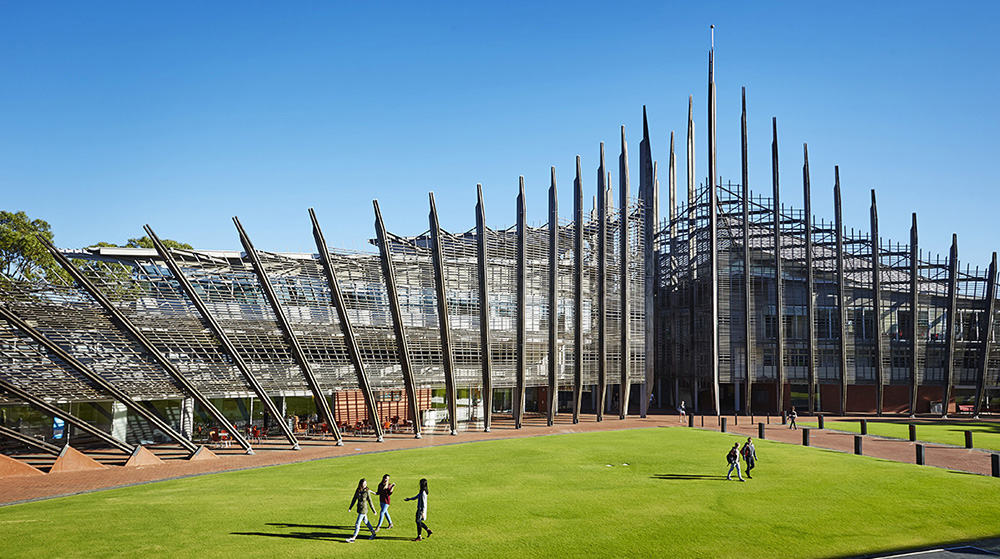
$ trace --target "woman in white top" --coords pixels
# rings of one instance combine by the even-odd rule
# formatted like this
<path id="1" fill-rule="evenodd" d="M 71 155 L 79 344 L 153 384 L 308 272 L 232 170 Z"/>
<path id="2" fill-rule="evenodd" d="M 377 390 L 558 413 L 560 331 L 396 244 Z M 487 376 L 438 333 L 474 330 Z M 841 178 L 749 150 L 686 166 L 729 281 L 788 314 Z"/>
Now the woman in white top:
<path id="1" fill-rule="evenodd" d="M 404 499 L 406 501 L 417 500 L 416 518 L 417 536 L 414 541 L 418 541 L 422 540 L 421 534 L 422 530 L 426 530 L 428 538 L 432 535 L 432 532 L 425 523 L 427 515 L 427 506 L 428 486 L 427 479 L 420 479 L 420 490 L 416 496 Z"/>

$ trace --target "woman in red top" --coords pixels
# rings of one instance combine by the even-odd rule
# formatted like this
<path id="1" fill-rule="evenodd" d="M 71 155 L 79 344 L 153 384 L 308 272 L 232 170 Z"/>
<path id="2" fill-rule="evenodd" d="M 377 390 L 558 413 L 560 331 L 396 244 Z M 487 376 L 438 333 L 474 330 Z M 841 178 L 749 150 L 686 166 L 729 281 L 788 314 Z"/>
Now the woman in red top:
<path id="1" fill-rule="evenodd" d="M 391 494 L 393 493 L 395 484 L 389 482 L 390 474 L 385 474 L 376 491 L 380 501 L 380 511 L 378 523 L 375 530 L 379 530 L 385 518 L 388 522 L 387 528 L 392 528 L 393 524 L 390 516 L 388 510 L 390 503 Z"/>

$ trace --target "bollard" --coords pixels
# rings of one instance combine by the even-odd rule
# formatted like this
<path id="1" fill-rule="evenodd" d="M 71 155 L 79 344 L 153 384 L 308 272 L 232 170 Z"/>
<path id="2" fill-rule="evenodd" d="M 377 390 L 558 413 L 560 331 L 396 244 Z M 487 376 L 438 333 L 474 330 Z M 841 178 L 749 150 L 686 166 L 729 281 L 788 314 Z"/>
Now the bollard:
<path id="1" fill-rule="evenodd" d="M 993 453 L 991 454 L 992 476 L 995 477 L 1000 477 L 1000 454 Z"/>
<path id="2" fill-rule="evenodd" d="M 973 438 L 972 431 L 967 430 L 964 431 L 965 439 L 965 448 L 969 449 L 973 449 Z"/>
<path id="3" fill-rule="evenodd" d="M 737 426 L 738 426 L 738 414 L 734 414 L 734 425 Z"/>
<path id="4" fill-rule="evenodd" d="M 925 450 L 923 444 L 916 444 L 916 465 L 924 465 L 925 461 Z"/>
<path id="5" fill-rule="evenodd" d="M 802 431 L 802 446 L 810 446 L 810 428 L 804 428 L 800 431 Z"/>
<path id="6" fill-rule="evenodd" d="M 917 440 L 916 437 L 916 425 L 914 424 L 909 424 L 908 427 L 909 437 L 909 441 L 914 442 Z"/>
<path id="7" fill-rule="evenodd" d="M 786 425 L 788 420 L 787 414 L 784 412 L 782 412 L 782 414 L 781 419 L 782 419 L 781 423 L 782 425 Z"/>
<path id="8" fill-rule="evenodd" d="M 771 415 L 767 414 L 766 419 L 767 424 L 770 424 L 770 416 Z"/>
<path id="9" fill-rule="evenodd" d="M 693 428 L 694 426 L 694 417 L 693 415 L 689 415 L 688 418 L 688 426 Z"/>
<path id="10" fill-rule="evenodd" d="M 824 415 L 819 413 L 818 418 L 818 425 L 819 429 L 823 429 L 825 428 Z"/>
<path id="11" fill-rule="evenodd" d="M 758 424 L 758 438 L 761 439 L 765 439 L 765 427 L 763 422 L 759 423 Z"/>
<path id="12" fill-rule="evenodd" d="M 863 437 L 859 435 L 854 435 L 854 454 L 858 455 L 862 455 L 862 445 Z"/>
<path id="13" fill-rule="evenodd" d="M 721 417 L 720 420 L 720 432 L 725 433 L 727 432 L 727 420 L 725 417 Z"/>
<path id="14" fill-rule="evenodd" d="M 702 415 L 700 416 L 701 420 L 701 427 L 704 427 L 704 415 Z"/>
<path id="15" fill-rule="evenodd" d="M 860 427 L 861 435 L 867 435 L 868 433 L 868 427 L 867 420 L 865 419 L 861 419 L 860 422 Z"/>
<path id="16" fill-rule="evenodd" d="M 755 423 L 754 415 L 752 413 L 750 417 L 751 421 L 751 424 Z"/>

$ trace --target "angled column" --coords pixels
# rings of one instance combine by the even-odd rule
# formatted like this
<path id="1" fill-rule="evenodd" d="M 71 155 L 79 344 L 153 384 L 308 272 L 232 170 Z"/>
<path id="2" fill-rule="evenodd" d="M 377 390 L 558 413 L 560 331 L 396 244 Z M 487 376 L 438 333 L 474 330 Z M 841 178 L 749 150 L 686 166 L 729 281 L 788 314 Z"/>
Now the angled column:
<path id="1" fill-rule="evenodd" d="M 803 144 L 804 161 L 803 166 L 804 225 L 805 233 L 806 286 L 807 306 L 807 352 L 809 357 L 807 370 L 809 410 L 810 415 L 816 411 L 815 401 L 816 393 L 816 376 L 815 365 L 817 358 L 816 351 L 815 306 L 816 295 L 815 290 L 815 272 L 813 263 L 812 223 L 811 200 L 811 192 L 807 144 Z"/>
<path id="2" fill-rule="evenodd" d="M 773 209 L 773 232 L 776 302 L 775 306 L 776 316 L 776 348 L 775 363 L 777 374 L 777 399 L 775 412 L 780 414 L 783 408 L 783 399 L 785 380 L 784 359 L 783 294 L 781 247 L 782 243 L 781 230 L 781 213 L 776 118 L 772 118 L 772 167 Z"/>
<path id="3" fill-rule="evenodd" d="M 748 135 L 745 86 L 741 91 L 742 102 L 741 121 L 741 175 L 743 254 L 744 270 L 743 284 L 744 298 L 744 325 L 745 383 L 744 407 L 746 415 L 752 415 L 753 352 L 752 339 L 752 299 L 751 276 L 752 267 L 750 245 L 750 216 L 749 212 L 750 198 L 748 163 Z"/>
<path id="4" fill-rule="evenodd" d="M 261 401 L 271 416 L 275 418 L 283 434 L 295 450 L 300 450 L 299 443 L 285 421 L 283 416 L 266 393 L 263 387 L 244 360 L 230 339 L 228 334 L 210 311 L 172 256 L 149 225 L 145 225 L 144 229 L 151 240 L 159 256 L 164 262 L 181 289 L 196 308 L 219 341 L 253 391 Z"/>
<path id="5" fill-rule="evenodd" d="M 912 319 L 910 331 L 908 333 L 911 341 L 909 349 L 910 353 L 909 358 L 911 365 L 911 375 L 909 412 L 912 417 L 916 414 L 918 385 L 918 329 L 917 325 L 919 313 L 919 261 L 917 219 L 916 213 L 913 213 L 910 235 L 910 302 Z"/>
<path id="6" fill-rule="evenodd" d="M 619 419 L 626 419 L 630 392 L 630 358 L 631 354 L 630 339 L 630 313 L 629 309 L 631 296 L 630 292 L 629 271 L 630 258 L 629 239 L 629 189 L 628 155 L 624 126 L 621 126 L 621 150 L 619 160 L 619 226 L 620 230 L 619 241 L 619 279 L 620 355 Z"/>
<path id="7" fill-rule="evenodd" d="M 80 430 L 87 433 L 124 452 L 130 454 L 135 450 L 135 446 L 116 438 L 62 409 L 55 406 L 17 386 L 0 378 L 0 391 L 24 401 L 41 412 L 53 417 L 57 417 Z"/>
<path id="8" fill-rule="evenodd" d="M 327 423 L 336 439 L 338 447 L 343 444 L 341 435 L 335 417 L 330 409 L 329 402 L 320 385 L 305 354 L 297 335 L 294 330 L 278 299 L 270 279 L 264 268 L 257 252 L 237 217 L 233 217 L 233 221 L 237 229 L 241 242 L 267 298 L 278 322 L 290 344 L 293 356 L 299 366 L 312 393 L 320 418 Z M 372 421 L 376 422 L 376 433 L 381 438 L 380 427 L 377 423 L 377 417 L 373 416 Z"/>
<path id="9" fill-rule="evenodd" d="M 640 402 L 640 416 L 646 418 L 655 381 L 654 377 L 656 348 L 655 339 L 655 296 L 656 292 L 655 243 L 656 228 L 658 224 L 658 187 L 656 179 L 655 164 L 652 160 L 648 123 L 644 106 L 643 111 L 643 138 L 640 144 L 640 196 L 643 215 L 643 234 L 644 314 L 644 365 L 642 391 Z M 671 135 L 671 160 L 672 156 L 672 133 Z M 657 402 L 661 407 L 663 403 Z"/>
<path id="10" fill-rule="evenodd" d="M 977 380 L 974 414 L 977 418 L 982 409 L 985 382 L 989 360 L 989 354 L 991 350 L 991 336 L 994 325 L 994 315 L 996 299 L 997 253 L 994 251 L 988 271 L 985 307 L 985 316 L 982 321 L 980 354 L 978 363 Z"/>
<path id="11" fill-rule="evenodd" d="M 222 425 L 231 425 L 228 420 L 180 371 L 174 364 L 161 353 L 139 328 L 112 303 L 97 286 L 85 276 L 53 245 L 43 237 L 38 237 L 62 268 L 110 315 L 120 328 L 127 332 L 148 354 L 174 380 L 189 394 L 195 399 L 205 412 Z M 250 444 L 236 429 L 230 429 L 232 438 L 249 454 L 253 454 Z"/>
<path id="12" fill-rule="evenodd" d="M 558 400 L 557 368 L 558 364 L 558 282 L 559 229 L 558 218 L 558 205 L 556 189 L 556 175 L 554 165 L 551 169 L 551 182 L 549 192 L 549 214 L 548 218 L 549 242 L 549 275 L 548 279 L 549 293 L 548 303 L 549 307 L 548 340 L 549 349 L 548 362 L 548 400 L 546 404 L 547 422 L 549 426 L 553 425 L 555 416 L 557 412 Z"/>
<path id="13" fill-rule="evenodd" d="M 708 167 L 710 247 L 710 303 L 711 369 L 713 388 L 713 403 L 716 415 L 721 415 L 720 398 L 719 330 L 718 249 L 718 195 L 716 182 L 717 178 L 716 149 L 716 91 L 714 79 L 714 47 L 709 54 L 708 118 L 709 122 L 708 145 L 709 158 Z"/>
<path id="14" fill-rule="evenodd" d="M 58 456 L 63 448 L 21 433 L 20 432 L 0 424 L 0 438 L 5 438 L 16 441 L 20 443 L 45 453 Z"/>
<path id="15" fill-rule="evenodd" d="M 422 426 L 413 373 L 413 369 L 401 312 L 395 274 L 395 269 L 390 252 L 387 233 L 377 200 L 373 200 L 375 219 L 376 236 L 380 254 L 381 265 L 386 288 L 393 325 L 404 383 L 407 394 L 410 411 L 414 419 L 414 434 L 417 439 L 422 438 Z"/>
<path id="16" fill-rule="evenodd" d="M 871 206 L 870 211 L 872 256 L 871 260 L 872 272 L 872 294 L 874 318 L 874 333 L 876 381 L 876 414 L 882 416 L 883 402 L 884 369 L 882 359 L 882 343 L 883 339 L 882 326 L 881 283 L 881 270 L 877 208 L 874 189 L 871 189 Z"/>
<path id="17" fill-rule="evenodd" d="M 584 228 L 583 192 L 581 159 L 579 154 L 576 158 L 576 172 L 574 184 L 574 350 L 573 423 L 579 423 L 582 396 L 583 344 L 583 302 Z"/>
<path id="18" fill-rule="evenodd" d="M 602 141 L 600 152 L 600 162 L 598 172 L 598 282 L 597 288 L 598 308 L 598 398 L 597 421 L 602 421 L 604 412 L 607 388 L 607 380 L 606 376 L 607 368 L 607 314 L 606 310 L 607 282 L 607 201 L 608 189 L 605 162 L 604 145 Z"/>
<path id="19" fill-rule="evenodd" d="M 837 305 L 839 321 L 839 359 L 841 379 L 840 402 L 840 415 L 846 415 L 848 381 L 847 358 L 847 332 L 846 327 L 847 321 L 844 252 L 843 234 L 844 230 L 842 218 L 841 193 L 839 175 L 839 167 L 835 166 L 835 176 L 834 195 L 836 254 L 837 294 Z"/>
<path id="20" fill-rule="evenodd" d="M 451 435 L 457 435 L 457 399 L 454 366 L 453 348 L 451 338 L 450 320 L 445 282 L 443 255 L 441 244 L 441 232 L 433 193 L 429 193 L 429 201 L 430 205 L 429 222 L 432 244 L 432 252 L 439 327 L 441 342 L 446 393 L 445 398 L 449 416 L 449 423 Z"/>
<path id="21" fill-rule="evenodd" d="M 481 349 L 482 391 L 484 432 L 490 432 L 493 396 L 492 377 L 492 349 L 490 323 L 490 302 L 489 293 L 487 232 L 482 189 L 482 185 L 477 183 L 476 227 L 477 245 L 477 266 L 480 332 Z"/>
<path id="22" fill-rule="evenodd" d="M 369 416 L 372 420 L 378 441 L 382 443 L 384 435 L 377 407 L 352 324 L 335 271 L 331 261 L 328 247 L 314 211 L 311 207 L 309 211 L 312 224 L 314 240 L 318 251 L 325 278 L 330 289 L 331 301 L 337 313 L 349 358 L 355 370 L 359 388 L 361 389 Z"/>
<path id="23" fill-rule="evenodd" d="M 147 420 L 151 425 L 160 430 L 168 437 L 172 439 L 191 454 L 197 452 L 198 446 L 187 439 L 157 415 L 109 382 L 64 350 L 60 346 L 16 315 L 5 307 L 0 307 L 0 317 L 6 320 L 14 327 L 30 337 L 60 359 L 69 367 L 103 390 L 134 413 Z"/>
<path id="24" fill-rule="evenodd" d="M 522 175 L 519 179 L 519 193 L 517 198 L 516 253 L 516 325 L 517 331 L 516 364 L 516 386 L 513 400 L 515 428 L 521 428 L 523 421 L 526 377 L 526 227 L 526 204 L 524 190 L 524 180 Z"/>
<path id="25" fill-rule="evenodd" d="M 958 275 L 958 250 L 957 235 L 953 234 L 949 257 L 948 293 L 945 358 L 945 380 L 944 395 L 942 403 L 942 417 L 947 416 L 954 385 L 954 361 L 956 326 L 956 316 L 958 287 L 957 283 Z"/>

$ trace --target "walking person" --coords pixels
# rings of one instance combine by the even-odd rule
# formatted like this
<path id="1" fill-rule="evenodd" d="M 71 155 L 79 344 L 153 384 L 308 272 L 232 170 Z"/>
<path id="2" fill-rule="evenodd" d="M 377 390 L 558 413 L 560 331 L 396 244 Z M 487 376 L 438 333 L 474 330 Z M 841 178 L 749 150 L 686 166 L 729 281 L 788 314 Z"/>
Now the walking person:
<path id="1" fill-rule="evenodd" d="M 683 424 L 686 416 L 685 401 L 681 399 L 681 401 L 677 408 L 677 411 L 679 415 L 679 423 Z"/>
<path id="2" fill-rule="evenodd" d="M 388 520 L 387 530 L 393 528 L 393 523 L 388 511 L 392 494 L 396 485 L 389 481 L 390 477 L 389 474 L 385 474 L 382 479 L 376 491 L 380 502 L 380 510 L 378 522 L 375 529 L 377 532 L 381 527 L 384 520 Z"/>
<path id="3" fill-rule="evenodd" d="M 359 533 L 362 521 L 371 532 L 370 540 L 376 538 L 376 530 L 372 526 L 367 517 L 368 510 L 374 509 L 370 496 L 372 493 L 369 489 L 365 478 L 361 478 L 348 510 L 354 508 L 356 503 L 357 517 L 353 535 L 345 540 L 348 544 L 354 542 Z"/>
<path id="4" fill-rule="evenodd" d="M 796 410 L 794 406 L 792 406 L 790 411 L 788 414 L 789 425 L 789 429 L 797 429 L 796 418 L 797 420 L 797 414 Z"/>
<path id="5" fill-rule="evenodd" d="M 413 541 L 418 541 L 422 540 L 421 531 L 425 529 L 429 538 L 432 534 L 432 532 L 425 523 L 427 515 L 427 506 L 428 486 L 427 479 L 421 479 L 419 483 L 420 490 L 416 496 L 404 499 L 406 501 L 416 500 L 417 504 L 416 515 L 415 519 L 417 528 L 417 536 Z"/>
<path id="6" fill-rule="evenodd" d="M 731 480 L 731 474 L 734 469 L 736 470 L 740 482 L 746 481 L 742 478 L 739 460 L 739 443 L 735 443 L 727 455 L 727 459 L 729 463 L 729 469 L 727 473 L 727 480 Z"/>
<path id="7" fill-rule="evenodd" d="M 752 479 L 750 472 L 755 466 L 757 459 L 753 442 L 751 437 L 748 437 L 740 452 L 745 461 L 746 465 L 747 479 Z"/>

